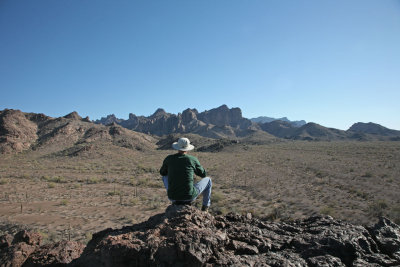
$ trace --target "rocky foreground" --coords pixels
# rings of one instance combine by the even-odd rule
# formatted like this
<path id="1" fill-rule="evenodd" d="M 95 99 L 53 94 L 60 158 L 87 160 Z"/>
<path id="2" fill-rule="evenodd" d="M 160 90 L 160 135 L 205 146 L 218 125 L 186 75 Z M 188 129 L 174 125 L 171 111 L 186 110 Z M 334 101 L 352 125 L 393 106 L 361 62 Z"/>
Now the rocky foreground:
<path id="1" fill-rule="evenodd" d="M 329 217 L 312 217 L 305 220 L 287 223 L 262 221 L 254 218 L 249 214 L 245 215 L 231 214 L 224 216 L 213 216 L 190 206 L 169 206 L 165 213 L 156 215 L 145 222 L 115 230 L 109 229 L 96 233 L 86 247 L 82 244 L 72 241 L 64 241 L 52 244 L 41 245 L 41 236 L 37 233 L 22 231 L 13 236 L 5 235 L 0 237 L 0 266 L 7 266 L 400 266 L 400 227 L 386 218 L 381 218 L 377 224 L 371 227 L 365 227 L 342 222 Z"/>

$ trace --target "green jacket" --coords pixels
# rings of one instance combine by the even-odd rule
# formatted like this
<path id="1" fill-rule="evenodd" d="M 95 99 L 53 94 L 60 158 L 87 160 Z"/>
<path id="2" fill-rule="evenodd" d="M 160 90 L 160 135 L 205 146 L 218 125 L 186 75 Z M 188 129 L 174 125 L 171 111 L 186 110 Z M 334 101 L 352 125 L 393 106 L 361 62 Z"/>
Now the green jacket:
<path id="1" fill-rule="evenodd" d="M 178 153 L 166 157 L 163 162 L 160 172 L 161 176 L 168 176 L 168 198 L 172 200 L 189 200 L 194 198 L 198 195 L 198 191 L 196 189 L 193 185 L 194 179 L 194 174 L 195 174 L 203 178 L 206 177 L 206 171 L 201 165 L 196 157 L 190 155 Z"/>

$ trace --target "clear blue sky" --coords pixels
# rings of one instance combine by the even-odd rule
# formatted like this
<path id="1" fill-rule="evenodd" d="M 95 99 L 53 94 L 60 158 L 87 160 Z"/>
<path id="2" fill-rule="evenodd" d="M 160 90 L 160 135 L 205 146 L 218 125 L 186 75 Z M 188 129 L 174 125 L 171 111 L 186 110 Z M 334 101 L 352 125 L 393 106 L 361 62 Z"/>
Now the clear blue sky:
<path id="1" fill-rule="evenodd" d="M 75 110 L 81 115 L 96 119 L 112 113 L 121 118 L 127 118 L 129 113 L 148 116 L 160 107 L 171 113 L 178 113 L 187 108 L 197 108 L 200 112 L 226 104 L 230 107 L 240 107 L 246 118 L 261 116 L 279 117 L 286 116 L 292 120 L 302 119 L 341 129 L 347 129 L 355 122 L 375 122 L 393 129 L 400 129 L 400 0 L 306 0 L 302 1 L 254 0 L 180 0 L 124 0 L 0 0 L 0 109 L 9 108 L 30 112 L 44 113 L 54 117 L 61 116 Z"/>

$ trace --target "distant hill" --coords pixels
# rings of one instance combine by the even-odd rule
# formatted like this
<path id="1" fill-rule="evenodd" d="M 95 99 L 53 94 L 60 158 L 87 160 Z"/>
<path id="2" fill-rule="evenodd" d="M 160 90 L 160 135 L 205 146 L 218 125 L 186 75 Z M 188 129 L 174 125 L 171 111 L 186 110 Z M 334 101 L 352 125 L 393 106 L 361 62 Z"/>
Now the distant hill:
<path id="1" fill-rule="evenodd" d="M 302 127 L 296 129 L 292 134 L 291 139 L 323 141 L 344 140 L 348 139 L 348 134 L 344 131 L 333 128 L 328 128 L 315 123 L 307 123 L 307 124 L 302 126 Z"/>
<path id="2" fill-rule="evenodd" d="M 58 153 L 63 155 L 72 156 L 88 152 L 97 146 L 111 145 L 136 150 L 155 149 L 157 141 L 151 136 L 136 132 L 130 131 L 116 124 L 112 124 L 107 126 L 96 124 L 90 121 L 88 117 L 82 119 L 77 112 L 73 112 L 63 117 L 57 118 L 49 117 L 43 114 L 28 113 L 24 113 L 18 110 L 7 109 L 0 112 L 0 153 L 9 153 L 20 152 L 27 149 L 32 149 L 46 152 L 47 153 Z"/>
<path id="3" fill-rule="evenodd" d="M 296 127 L 300 127 L 306 124 L 306 122 L 305 120 L 295 121 L 290 121 L 287 117 L 277 118 L 273 118 L 264 116 L 260 116 L 260 117 L 249 119 L 253 122 L 261 124 L 267 123 L 275 121 L 281 121 L 289 123 L 293 126 Z"/>
<path id="4" fill-rule="evenodd" d="M 286 139 L 292 138 L 293 135 L 296 129 L 296 127 L 291 124 L 291 123 L 283 121 L 278 120 L 274 120 L 274 121 L 264 123 L 260 123 L 260 126 L 262 130 L 267 132 L 275 136 L 282 138 L 288 138 Z"/>
<path id="5" fill-rule="evenodd" d="M 359 122 L 354 124 L 347 130 L 350 132 L 360 133 L 376 135 L 387 136 L 400 136 L 400 131 L 389 129 L 385 127 L 375 123 L 370 122 L 366 123 Z"/>
<path id="6" fill-rule="evenodd" d="M 336 140 L 344 140 L 349 138 L 346 132 L 344 131 L 332 128 L 327 128 L 318 124 L 314 123 L 308 123 L 300 127 L 295 127 L 288 122 L 281 121 L 277 120 L 269 123 L 265 123 L 260 125 L 261 129 L 273 135 L 281 138 L 297 140 L 323 141 Z"/>

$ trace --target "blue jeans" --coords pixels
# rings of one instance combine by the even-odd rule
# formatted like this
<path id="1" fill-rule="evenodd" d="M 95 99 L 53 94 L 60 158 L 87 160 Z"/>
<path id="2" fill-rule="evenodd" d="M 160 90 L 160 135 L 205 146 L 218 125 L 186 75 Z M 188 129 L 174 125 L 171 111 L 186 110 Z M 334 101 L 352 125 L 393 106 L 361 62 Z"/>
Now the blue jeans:
<path id="1" fill-rule="evenodd" d="M 202 193 L 203 193 L 203 206 L 210 206 L 211 204 L 211 197 L 212 183 L 211 178 L 207 177 L 201 179 L 198 183 L 194 184 L 195 189 L 196 188 L 199 193 L 197 196 L 192 199 L 184 200 L 182 201 L 188 201 L 192 202 L 193 201 Z M 162 178 L 164 185 L 168 192 L 168 176 L 163 176 Z M 168 199 L 171 200 L 169 201 L 175 202 L 175 200 Z"/>

